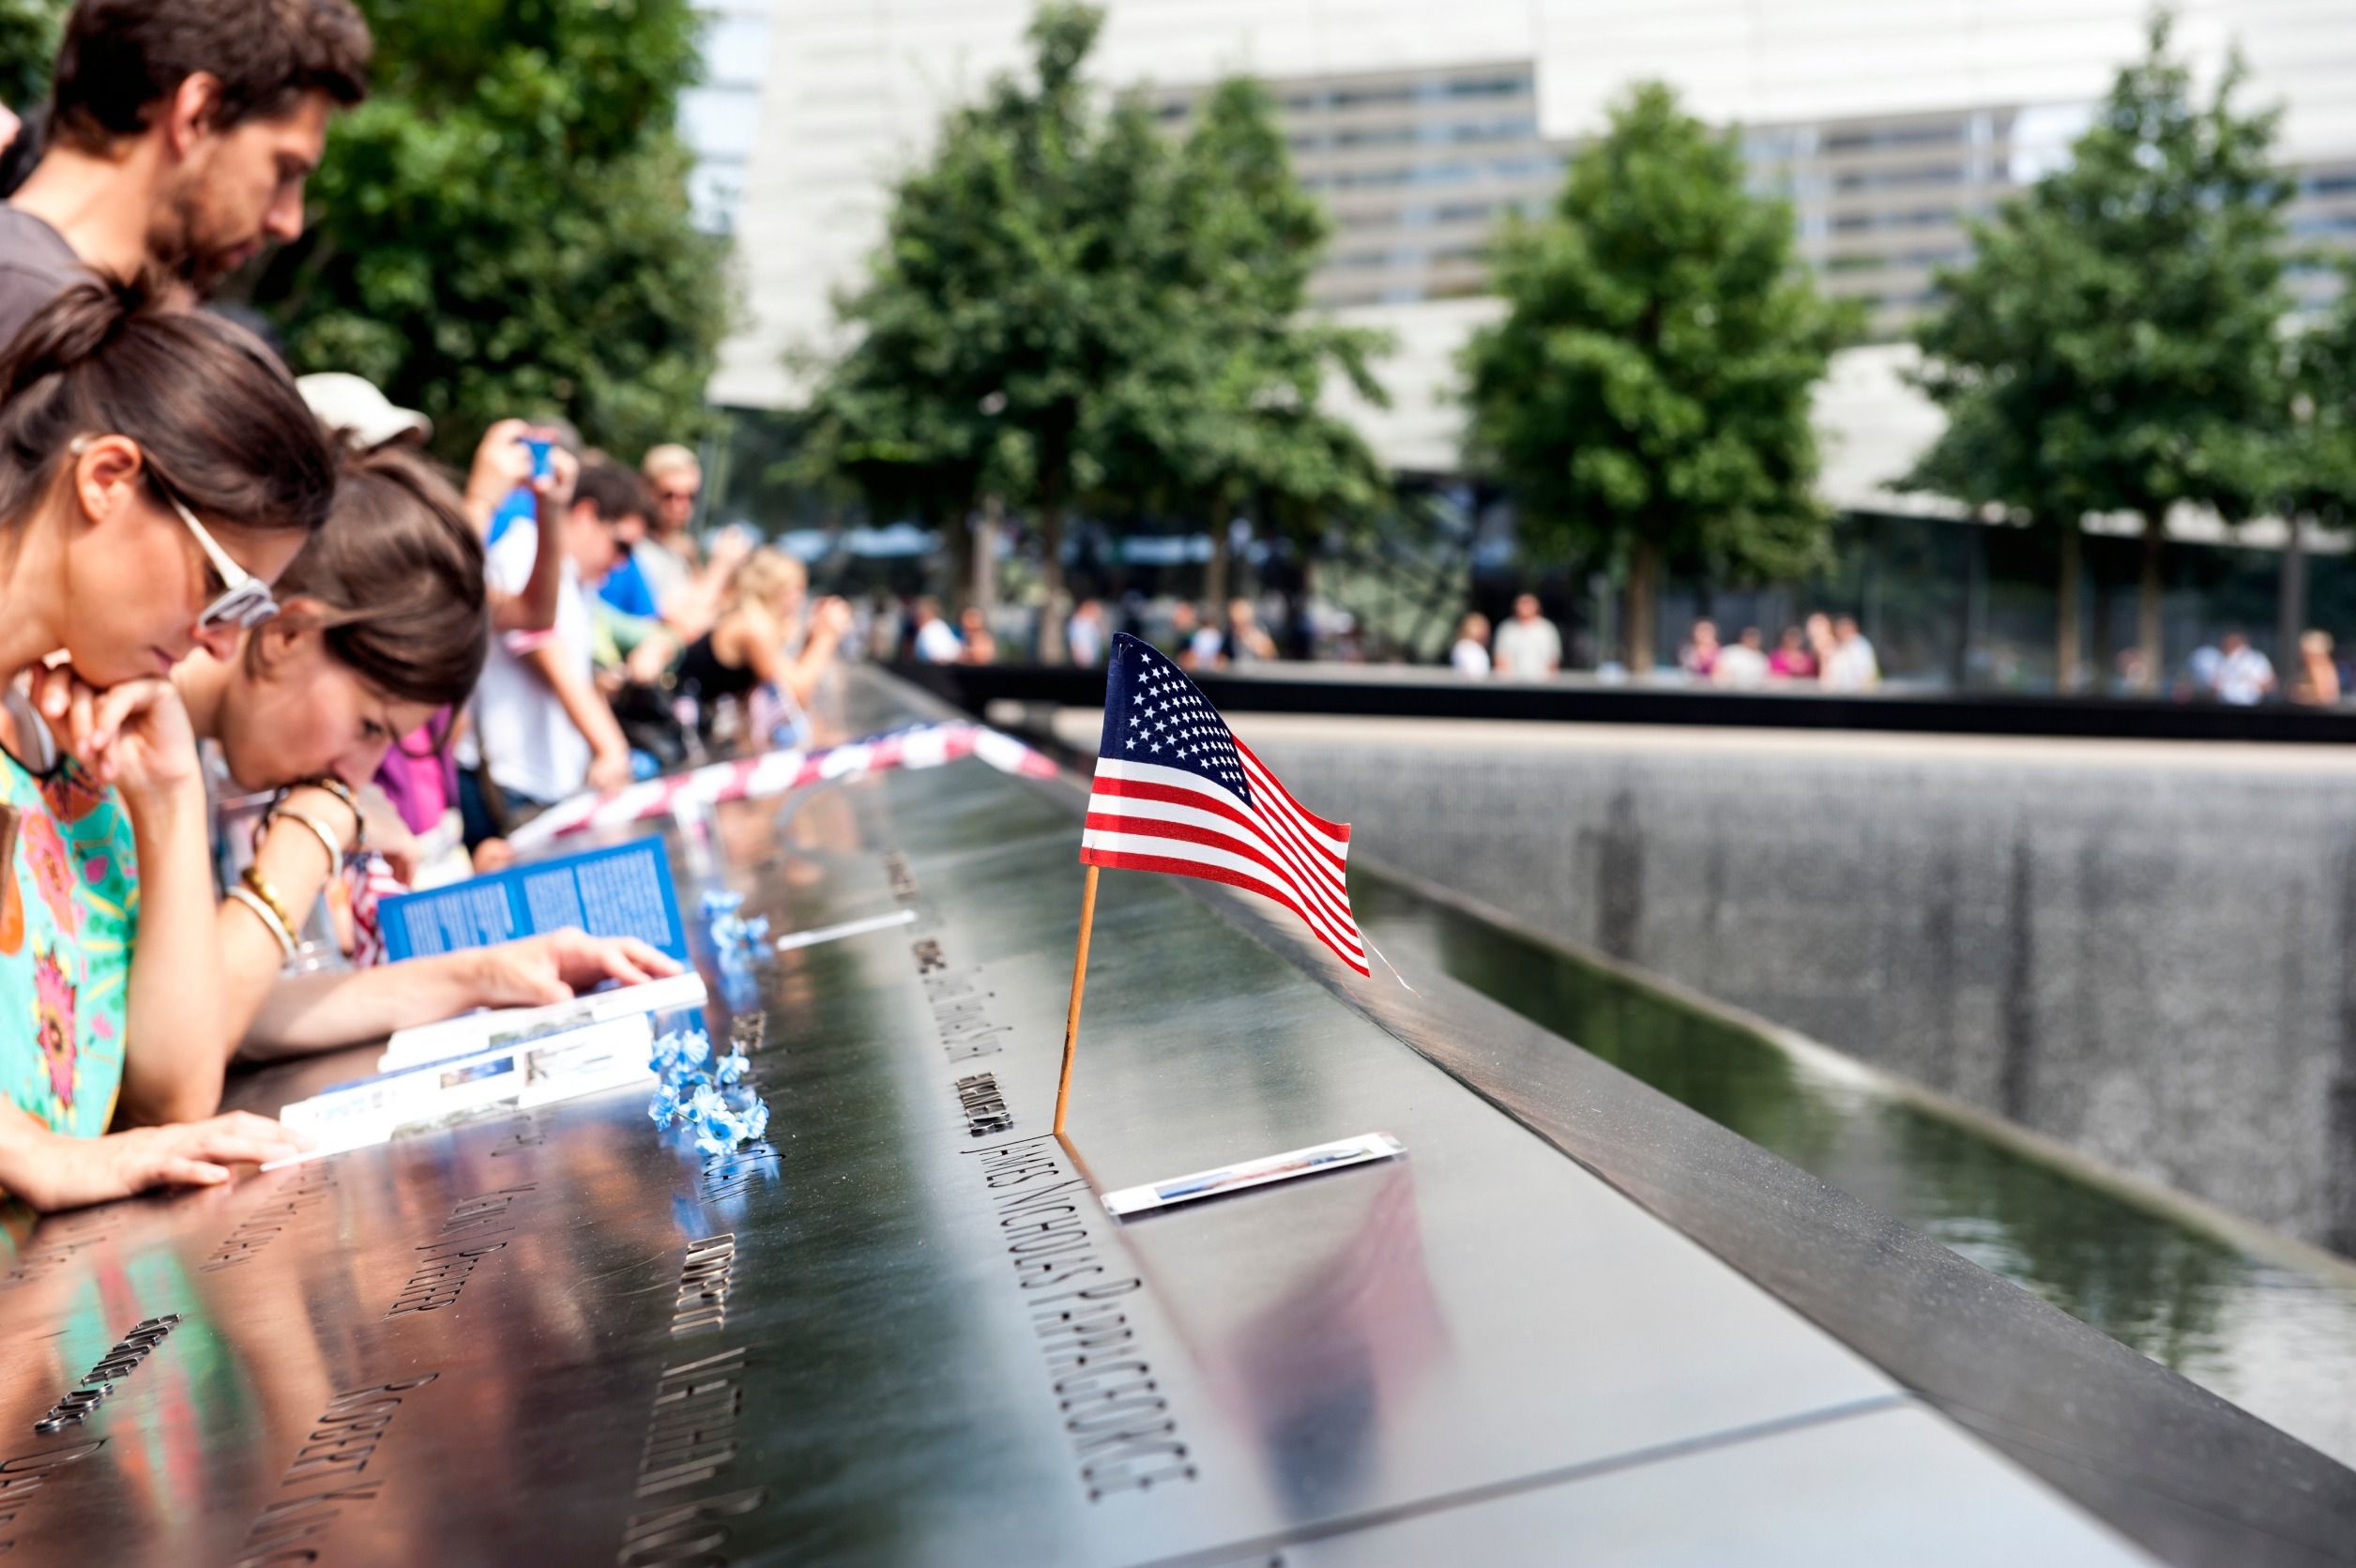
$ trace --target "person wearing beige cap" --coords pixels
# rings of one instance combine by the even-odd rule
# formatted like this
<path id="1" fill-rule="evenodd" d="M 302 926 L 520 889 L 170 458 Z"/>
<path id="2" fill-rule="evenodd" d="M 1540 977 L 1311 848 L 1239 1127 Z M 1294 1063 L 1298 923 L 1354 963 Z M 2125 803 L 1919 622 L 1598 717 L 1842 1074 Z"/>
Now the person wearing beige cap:
<path id="1" fill-rule="evenodd" d="M 395 405 L 373 383 L 349 373 L 317 373 L 297 377 L 296 386 L 308 405 L 326 426 L 342 435 L 356 450 L 364 452 L 399 442 L 420 447 L 433 435 L 433 421 L 422 413 Z"/>

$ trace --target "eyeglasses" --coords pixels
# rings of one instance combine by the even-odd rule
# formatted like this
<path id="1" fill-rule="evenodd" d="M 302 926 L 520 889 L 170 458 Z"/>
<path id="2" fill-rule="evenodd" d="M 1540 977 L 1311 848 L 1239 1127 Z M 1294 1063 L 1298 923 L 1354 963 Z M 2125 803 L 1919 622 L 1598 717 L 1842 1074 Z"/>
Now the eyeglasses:
<path id="1" fill-rule="evenodd" d="M 147 469 L 147 478 L 196 539 L 225 588 L 199 613 L 196 625 L 200 632 L 232 625 L 250 628 L 273 618 L 279 612 L 268 585 L 249 572 L 231 557 L 179 498 L 157 478 L 151 461 Z M 68 449 L 77 456 L 85 450 L 93 438 L 83 434 L 72 439 Z"/>
<path id="2" fill-rule="evenodd" d="M 280 611 L 267 584 L 242 569 L 215 540 L 187 506 L 159 482 L 156 487 L 194 536 L 224 585 L 224 590 L 198 614 L 197 629 L 204 632 L 227 626 L 251 628 L 273 618 Z"/>
<path id="3" fill-rule="evenodd" d="M 698 498 L 701 491 L 694 489 L 681 491 L 662 490 L 658 492 L 658 498 L 664 503 L 681 502 L 692 505 Z"/>

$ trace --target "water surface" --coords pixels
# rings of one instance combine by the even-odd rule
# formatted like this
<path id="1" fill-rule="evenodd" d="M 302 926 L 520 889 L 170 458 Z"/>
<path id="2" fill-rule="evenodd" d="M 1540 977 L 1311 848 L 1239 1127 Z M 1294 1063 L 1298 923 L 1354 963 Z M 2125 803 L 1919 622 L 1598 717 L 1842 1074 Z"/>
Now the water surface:
<path id="1" fill-rule="evenodd" d="M 2177 1200 L 2172 1195 L 2014 1144 L 1832 1053 L 1794 1052 L 1765 1031 L 1586 959 L 1574 950 L 1492 923 L 1399 882 L 1353 867 L 1352 899 L 1363 927 L 1406 973 L 1445 972 L 1734 1131 L 2347 1464 L 2356 1464 L 2356 1266 Z"/>

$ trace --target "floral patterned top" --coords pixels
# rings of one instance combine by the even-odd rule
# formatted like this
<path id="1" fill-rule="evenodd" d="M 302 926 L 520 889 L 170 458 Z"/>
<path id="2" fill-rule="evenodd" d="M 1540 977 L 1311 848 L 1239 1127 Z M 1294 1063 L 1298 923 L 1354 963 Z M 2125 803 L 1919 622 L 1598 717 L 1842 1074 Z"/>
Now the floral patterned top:
<path id="1" fill-rule="evenodd" d="M 0 748 L 0 861 L 8 874 L 0 880 L 0 1094 L 55 1132 L 81 1136 L 100 1136 L 110 1124 L 122 1076 L 127 984 L 138 912 L 136 860 L 131 827 L 119 797 L 56 755 L 44 725 L 11 690 L 0 694 L 18 739 L 15 754 Z"/>

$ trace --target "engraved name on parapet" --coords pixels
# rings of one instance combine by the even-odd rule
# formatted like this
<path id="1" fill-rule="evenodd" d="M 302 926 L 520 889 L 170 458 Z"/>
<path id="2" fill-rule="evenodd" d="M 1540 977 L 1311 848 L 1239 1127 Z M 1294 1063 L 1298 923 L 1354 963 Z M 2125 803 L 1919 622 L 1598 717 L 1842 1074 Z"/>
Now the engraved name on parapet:
<path id="1" fill-rule="evenodd" d="M 495 1223 L 508 1219 L 511 1206 L 537 1187 L 529 1182 L 466 1199 L 456 1206 L 435 1239 L 415 1249 L 429 1256 L 407 1280 L 387 1314 L 388 1318 L 439 1310 L 454 1303 L 478 1265 L 508 1245 L 508 1241 L 490 1239 L 513 1231 L 514 1225 Z"/>
<path id="2" fill-rule="evenodd" d="M 45 1222 L 31 1239 L 38 1244 L 20 1254 L 14 1266 L 0 1277 L 0 1288 L 10 1288 L 51 1273 L 69 1262 L 80 1253 L 104 1245 L 112 1237 L 112 1229 L 102 1229 L 92 1235 L 53 1238 L 47 1235 L 52 1225 Z"/>
<path id="3" fill-rule="evenodd" d="M 320 1561 L 317 1548 L 298 1545 L 327 1531 L 352 1504 L 375 1500 L 378 1482 L 354 1484 L 350 1479 L 363 1473 L 385 1438 L 404 1393 L 434 1382 L 440 1373 L 429 1372 L 418 1377 L 336 1394 L 328 1403 L 281 1479 L 281 1489 L 334 1479 L 333 1487 L 266 1505 L 251 1523 L 240 1549 L 236 1568 L 286 1568 Z"/>
<path id="4" fill-rule="evenodd" d="M 914 943 L 922 990 L 945 1053 L 952 1063 L 1001 1053 L 1011 1026 L 993 1021 L 986 1015 L 996 993 L 981 988 L 982 973 L 979 967 L 957 972 L 947 972 L 939 943 L 930 938 Z"/>
<path id="5" fill-rule="evenodd" d="M 132 1372 L 181 1319 L 177 1313 L 140 1321 L 131 1330 L 32 1426 L 36 1434 L 52 1434 L 83 1422 L 112 1393 L 115 1381 Z"/>
<path id="6" fill-rule="evenodd" d="M 700 1192 L 703 1201 L 713 1202 L 741 1196 L 757 1184 L 775 1180 L 780 1160 L 776 1148 L 765 1141 L 745 1144 L 737 1149 L 711 1157 L 701 1168 Z"/>
<path id="7" fill-rule="evenodd" d="M 537 1110 L 519 1114 L 508 1119 L 501 1140 L 488 1150 L 490 1157 L 509 1157 L 542 1147 L 546 1141 L 546 1133 Z"/>
<path id="8" fill-rule="evenodd" d="M 199 1266 L 199 1272 L 216 1272 L 243 1264 L 276 1240 L 305 1209 L 324 1201 L 333 1191 L 336 1180 L 334 1169 L 324 1163 L 310 1165 L 269 1204 L 248 1214 Z"/>
<path id="9" fill-rule="evenodd" d="M 688 1247 L 676 1297 L 670 1332 L 676 1338 L 720 1331 L 726 1323 L 728 1297 L 736 1255 L 735 1233 L 724 1233 L 719 1236 L 692 1241 Z"/>
<path id="10" fill-rule="evenodd" d="M 29 1501 L 63 1469 L 97 1453 L 109 1440 L 103 1438 L 87 1439 L 66 1447 L 12 1456 L 0 1462 L 0 1555 L 8 1554 L 16 1544 L 13 1530 Z"/>
<path id="11" fill-rule="evenodd" d="M 1087 1180 L 1063 1165 L 1060 1147 L 1050 1134 L 976 1150 L 985 1185 L 1051 1378 L 1051 1391 L 1090 1501 L 1198 1477 L 1167 1399 L 1162 1394 L 1135 1325 L 1117 1302 L 1143 1287 L 1140 1276 L 1119 1273 L 1104 1262 L 1088 1227 L 1102 1210 Z"/>
<path id="12" fill-rule="evenodd" d="M 742 1409 L 742 1379 L 746 1367 L 746 1350 L 739 1347 L 666 1368 L 657 1383 L 639 1469 L 636 1496 L 643 1500 L 720 1479 L 737 1453 L 735 1429 Z"/>
<path id="13" fill-rule="evenodd" d="M 980 1137 L 1009 1131 L 1012 1128 L 1013 1119 L 999 1090 L 994 1073 L 982 1073 L 959 1079 L 955 1085 L 961 1106 L 965 1113 L 969 1137 Z"/>

